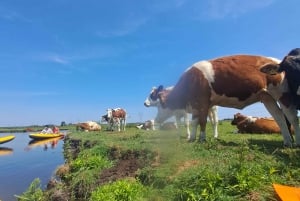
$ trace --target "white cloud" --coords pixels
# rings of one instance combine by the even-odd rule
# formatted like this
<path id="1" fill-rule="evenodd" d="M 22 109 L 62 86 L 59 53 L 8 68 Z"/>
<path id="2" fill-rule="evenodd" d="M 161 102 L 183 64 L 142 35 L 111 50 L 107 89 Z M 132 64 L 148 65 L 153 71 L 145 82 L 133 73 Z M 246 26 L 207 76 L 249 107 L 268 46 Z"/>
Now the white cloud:
<path id="1" fill-rule="evenodd" d="M 207 10 L 205 11 L 207 16 L 211 18 L 217 19 L 221 19 L 227 17 L 231 17 L 235 18 L 246 13 L 250 12 L 254 10 L 261 9 L 271 5 L 276 0 L 263 0 L 265 1 L 257 0 L 248 1 L 238 0 L 210 0 L 208 6 Z"/>
<path id="2" fill-rule="evenodd" d="M 48 57 L 49 61 L 51 61 L 55 63 L 62 64 L 64 65 L 69 64 L 69 61 L 65 58 L 61 56 L 57 55 L 51 55 Z"/>
<path id="3" fill-rule="evenodd" d="M 32 91 L 13 91 L 5 92 L 5 91 L 0 94 L 1 97 L 6 97 L 6 98 L 10 97 L 17 98 L 34 97 L 49 96 L 54 96 L 59 95 L 59 94 L 55 92 L 41 91 L 34 92 Z"/>
<path id="4" fill-rule="evenodd" d="M 105 30 L 97 31 L 97 36 L 102 37 L 120 37 L 128 35 L 135 32 L 136 31 L 147 22 L 148 19 L 144 17 L 140 17 L 142 18 L 133 19 L 129 19 L 125 21 L 122 22 L 117 28 L 109 30 Z"/>
<path id="5" fill-rule="evenodd" d="M 0 18 L 8 21 L 20 21 L 29 23 L 32 22 L 32 21 L 24 16 L 20 13 L 16 11 L 12 10 L 9 9 L 4 7 L 0 7 Z"/>

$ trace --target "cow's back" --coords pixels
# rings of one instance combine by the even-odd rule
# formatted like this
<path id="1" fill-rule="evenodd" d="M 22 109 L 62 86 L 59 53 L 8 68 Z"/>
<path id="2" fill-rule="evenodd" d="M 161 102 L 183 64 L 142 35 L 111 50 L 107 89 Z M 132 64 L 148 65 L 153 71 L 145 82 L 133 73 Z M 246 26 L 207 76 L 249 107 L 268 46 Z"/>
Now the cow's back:
<path id="1" fill-rule="evenodd" d="M 246 106 L 259 101 L 260 99 L 259 93 L 266 90 L 270 84 L 275 85 L 279 85 L 283 78 L 281 75 L 271 76 L 263 73 L 259 71 L 261 66 L 268 63 L 277 63 L 279 62 L 267 57 L 247 55 L 235 55 L 218 58 L 211 60 L 198 62 L 193 65 L 182 75 L 178 82 L 168 96 L 166 100 L 166 105 L 172 109 L 185 108 L 188 104 L 195 108 L 217 105 L 242 109 Z M 277 88 L 271 92 L 274 93 L 280 93 Z"/>

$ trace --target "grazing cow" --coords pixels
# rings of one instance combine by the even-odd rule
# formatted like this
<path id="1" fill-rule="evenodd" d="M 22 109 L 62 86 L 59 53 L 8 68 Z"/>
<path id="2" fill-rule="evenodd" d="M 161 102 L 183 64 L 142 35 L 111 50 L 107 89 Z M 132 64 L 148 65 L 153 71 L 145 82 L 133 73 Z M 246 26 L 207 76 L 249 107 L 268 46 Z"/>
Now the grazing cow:
<path id="1" fill-rule="evenodd" d="M 239 113 L 238 113 L 234 115 L 234 118 L 231 123 L 232 125 L 236 125 L 238 129 L 238 133 L 268 133 L 266 134 L 273 133 L 280 133 L 280 129 L 278 125 L 274 119 L 272 118 L 266 118 L 247 116 L 243 115 Z"/>
<path id="2" fill-rule="evenodd" d="M 144 122 L 144 123 L 137 126 L 135 126 L 139 129 L 150 130 L 155 130 L 154 124 L 155 122 L 155 120 L 148 120 Z"/>
<path id="3" fill-rule="evenodd" d="M 107 109 L 107 114 L 104 115 L 103 114 L 101 122 L 105 121 L 107 122 L 109 126 L 108 129 L 110 130 L 114 130 L 114 127 L 117 126 L 118 128 L 119 133 L 121 130 L 125 131 L 126 123 L 126 111 L 124 109 L 120 108 L 110 109 L 111 108 Z"/>
<path id="4" fill-rule="evenodd" d="M 162 85 L 158 86 L 160 87 L 153 87 L 149 95 L 144 102 L 145 107 L 150 107 L 152 106 L 157 107 L 158 111 L 155 120 L 159 125 L 161 127 L 162 123 L 168 119 L 169 118 L 173 116 L 175 117 L 175 124 L 178 129 L 178 124 L 183 116 L 185 124 L 187 135 L 189 140 L 190 138 L 190 134 L 189 123 L 188 112 L 184 109 L 178 109 L 172 110 L 169 108 L 164 108 L 162 107 L 158 98 L 158 94 L 164 93 L 165 95 L 163 96 L 167 96 L 172 90 L 174 86 L 168 87 L 164 89 Z M 217 107 L 213 106 L 209 111 L 208 115 L 211 123 L 213 124 L 214 137 L 218 138 L 218 132 L 217 128 L 218 122 Z"/>
<path id="5" fill-rule="evenodd" d="M 76 125 L 76 129 L 79 130 L 83 130 L 87 132 L 90 131 L 99 131 L 101 130 L 101 126 L 97 123 L 93 121 L 86 121 L 88 122 L 79 123 Z"/>
<path id="6" fill-rule="evenodd" d="M 251 104 L 261 101 L 276 121 L 281 129 L 285 146 L 292 146 L 292 141 L 284 115 L 285 114 L 294 128 L 296 136 L 296 144 L 300 146 L 300 132 L 298 123 L 297 112 L 294 104 L 286 97 L 290 93 L 283 73 L 274 75 L 270 75 L 260 72 L 260 68 L 268 63 L 277 65 L 280 61 L 276 59 L 267 57 L 251 55 L 232 55 L 205 61 L 201 61 L 196 63 L 186 70 L 170 93 L 166 96 L 158 94 L 162 105 L 171 109 L 190 109 L 192 112 L 192 121 L 193 129 L 191 135 L 191 140 L 196 140 L 196 129 L 198 124 L 200 124 L 200 141 L 204 141 L 206 137 L 206 128 L 208 109 L 215 105 L 234 108 L 241 109 Z M 277 101 L 280 103 L 281 110 L 277 104 Z"/>

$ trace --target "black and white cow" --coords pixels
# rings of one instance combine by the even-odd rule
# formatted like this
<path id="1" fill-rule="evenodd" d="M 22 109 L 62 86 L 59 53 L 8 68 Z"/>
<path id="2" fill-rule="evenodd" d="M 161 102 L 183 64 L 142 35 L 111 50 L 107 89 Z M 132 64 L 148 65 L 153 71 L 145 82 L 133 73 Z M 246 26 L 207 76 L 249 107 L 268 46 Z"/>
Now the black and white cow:
<path id="1" fill-rule="evenodd" d="M 280 64 L 272 64 L 266 65 L 260 70 L 263 72 L 268 73 L 273 75 L 284 72 L 285 74 L 285 79 L 287 80 L 290 91 L 289 97 L 298 110 L 300 109 L 300 48 L 296 48 L 292 50 L 288 53 L 288 54 L 283 60 Z"/>

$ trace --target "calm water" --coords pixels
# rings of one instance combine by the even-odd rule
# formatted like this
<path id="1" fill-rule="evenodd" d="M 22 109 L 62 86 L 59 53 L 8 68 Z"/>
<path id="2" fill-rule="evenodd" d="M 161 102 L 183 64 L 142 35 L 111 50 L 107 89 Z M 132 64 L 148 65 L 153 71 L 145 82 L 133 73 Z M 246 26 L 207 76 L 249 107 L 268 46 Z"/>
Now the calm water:
<path id="1" fill-rule="evenodd" d="M 15 133 L 13 134 L 1 133 L 0 136 L 15 135 L 15 139 L 9 142 L 0 145 L 0 201 L 15 201 L 18 199 L 13 195 L 21 195 L 29 186 L 34 179 L 37 178 L 41 179 L 42 188 L 45 188 L 48 182 L 58 166 L 64 163 L 63 150 L 63 140 L 59 140 L 54 142 L 48 141 L 38 144 L 29 144 L 33 140 L 28 137 L 28 133 Z"/>

